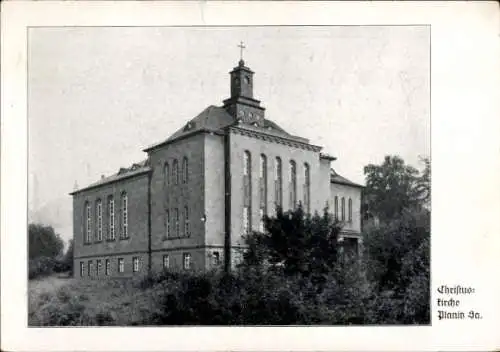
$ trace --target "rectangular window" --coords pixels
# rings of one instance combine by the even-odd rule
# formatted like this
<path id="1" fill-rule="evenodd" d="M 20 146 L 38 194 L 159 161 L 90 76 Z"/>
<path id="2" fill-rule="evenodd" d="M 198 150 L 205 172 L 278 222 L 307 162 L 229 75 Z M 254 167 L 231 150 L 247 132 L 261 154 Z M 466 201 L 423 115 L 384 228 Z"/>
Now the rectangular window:
<path id="1" fill-rule="evenodd" d="M 123 194 L 122 197 L 122 238 L 128 238 L 128 199 L 127 194 Z"/>
<path id="2" fill-rule="evenodd" d="M 184 207 L 184 234 L 187 238 L 190 234 L 189 223 L 189 212 L 187 207 Z"/>
<path id="3" fill-rule="evenodd" d="M 260 157 L 260 162 L 259 183 L 259 190 L 260 206 L 264 211 L 264 213 L 266 213 L 267 203 L 267 159 L 266 157 L 263 153 Z"/>
<path id="4" fill-rule="evenodd" d="M 100 199 L 99 201 L 98 199 L 96 208 L 97 218 L 97 236 L 96 240 L 98 241 L 102 241 L 102 203 Z"/>
<path id="5" fill-rule="evenodd" d="M 348 203 L 348 220 L 350 224 L 352 221 L 352 200 L 353 199 L 349 198 Z"/>
<path id="6" fill-rule="evenodd" d="M 83 277 L 84 276 L 84 272 L 85 266 L 84 262 L 80 262 L 80 277 Z"/>
<path id="7" fill-rule="evenodd" d="M 290 161 L 290 173 L 289 177 L 290 199 L 290 209 L 295 209 L 297 201 L 296 196 L 296 191 L 297 187 L 296 182 L 296 164 L 294 160 Z"/>
<path id="8" fill-rule="evenodd" d="M 140 265 L 139 258 L 140 257 L 133 257 L 133 272 L 138 272 L 139 270 Z"/>
<path id="9" fill-rule="evenodd" d="M 110 265 L 110 261 L 111 260 L 107 259 L 105 261 L 105 275 L 108 276 L 110 275 L 110 269 L 111 269 Z"/>
<path id="10" fill-rule="evenodd" d="M 164 269 L 168 269 L 169 267 L 169 255 L 163 255 L 163 267 Z"/>
<path id="11" fill-rule="evenodd" d="M 310 170 L 309 166 L 306 162 L 304 165 L 304 205 L 306 213 L 310 213 Z"/>
<path id="12" fill-rule="evenodd" d="M 191 254 L 187 253 L 184 253 L 183 256 L 183 267 L 186 271 L 187 270 L 191 268 Z"/>
<path id="13" fill-rule="evenodd" d="M 101 274 L 102 270 L 102 260 L 97 260 L 96 267 L 96 273 L 98 277 Z"/>
<path id="14" fill-rule="evenodd" d="M 180 224 L 179 223 L 179 211 L 176 207 L 176 209 L 174 209 L 174 225 L 175 237 L 179 237 Z"/>
<path id="15" fill-rule="evenodd" d="M 92 229 L 91 218 L 91 208 L 89 203 L 87 201 L 86 206 L 86 242 L 89 243 L 91 242 L 92 238 L 91 227 Z"/>
<path id="16" fill-rule="evenodd" d="M 334 215 L 336 220 L 340 219 L 339 218 L 339 211 L 338 196 L 335 196 L 334 201 Z"/>
<path id="17" fill-rule="evenodd" d="M 248 234 L 250 231 L 251 226 L 250 219 L 251 216 L 249 207 L 244 207 L 243 210 L 243 232 L 244 234 Z"/>
<path id="18" fill-rule="evenodd" d="M 119 273 L 123 273 L 124 271 L 124 259 L 122 258 L 118 258 L 118 271 Z"/>
<path id="19" fill-rule="evenodd" d="M 93 271 L 93 263 L 92 261 L 88 261 L 88 276 L 91 276 Z"/>
<path id="20" fill-rule="evenodd" d="M 219 252 L 215 251 L 217 252 L 213 252 L 213 262 L 214 266 L 218 266 L 220 263 L 220 256 Z"/>
<path id="21" fill-rule="evenodd" d="M 282 165 L 281 160 L 278 156 L 276 159 L 275 170 L 275 202 L 277 206 L 282 207 Z"/>
<path id="22" fill-rule="evenodd" d="M 165 238 L 168 238 L 170 235 L 170 215 L 169 210 L 166 210 L 165 217 Z"/>
<path id="23" fill-rule="evenodd" d="M 115 239 L 115 207 L 114 200 L 111 196 L 108 201 L 108 227 L 109 225 L 108 232 L 108 239 L 113 240 Z"/>
<path id="24" fill-rule="evenodd" d="M 344 221 L 345 221 L 345 199 L 346 198 L 342 197 L 341 202 L 341 220 Z"/>

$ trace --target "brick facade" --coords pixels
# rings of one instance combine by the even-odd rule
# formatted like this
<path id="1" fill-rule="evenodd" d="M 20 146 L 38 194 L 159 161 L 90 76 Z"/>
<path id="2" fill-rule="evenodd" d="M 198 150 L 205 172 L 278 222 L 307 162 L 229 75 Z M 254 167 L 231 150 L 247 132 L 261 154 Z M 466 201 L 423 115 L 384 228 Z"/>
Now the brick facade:
<path id="1" fill-rule="evenodd" d="M 291 162 L 295 164 L 295 205 L 308 201 L 310 212 L 322 211 L 327 204 L 332 210 L 335 195 L 352 200 L 352 221 L 346 223 L 346 231 L 351 237 L 360 238 L 360 215 L 361 187 L 345 179 L 344 184 L 331 177 L 330 164 L 334 158 L 320 155 L 321 147 L 310 144 L 307 139 L 290 135 L 274 123 L 264 118 L 264 109 L 258 100 L 253 99 L 253 73 L 241 62 L 231 73 L 232 96 L 224 101 L 224 107 L 210 106 L 165 141 L 145 149 L 148 155 L 147 160 L 73 193 L 74 259 L 75 276 L 79 277 L 82 264 L 84 278 L 127 277 L 161 270 L 167 266 L 172 270 L 203 270 L 226 267 L 234 267 L 241 258 L 245 223 L 251 227 L 247 230 L 258 230 L 262 213 L 273 215 L 276 204 L 276 158 L 281 159 L 281 199 L 283 209 L 290 210 Z M 110 196 L 114 199 L 115 239 L 110 239 Z M 244 176 L 244 152 L 249 158 L 250 175 Z M 128 236 L 123 239 L 123 218 L 126 211 Z M 261 155 L 265 158 L 265 178 L 261 178 Z M 101 224 L 103 241 L 95 241 Z M 127 206 L 125 212 L 122 202 L 123 194 L 127 194 Z M 244 210 L 248 205 L 252 211 L 247 221 Z M 87 224 L 90 224 L 92 240 L 87 244 L 88 231 Z M 109 260 L 109 272 L 105 272 L 105 262 Z M 103 265 L 97 276 L 97 262 Z M 246 84 L 245 75 L 250 75 L 250 80 Z M 89 262 L 92 273 L 88 276 Z M 118 271 L 122 262 L 123 272 Z M 244 81 L 236 80 L 240 75 Z"/>

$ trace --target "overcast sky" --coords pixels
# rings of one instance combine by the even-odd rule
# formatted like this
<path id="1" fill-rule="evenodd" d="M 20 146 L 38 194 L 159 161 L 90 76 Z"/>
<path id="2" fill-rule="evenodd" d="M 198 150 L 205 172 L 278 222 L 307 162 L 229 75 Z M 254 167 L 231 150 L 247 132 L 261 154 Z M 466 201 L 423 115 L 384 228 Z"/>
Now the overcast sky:
<path id="1" fill-rule="evenodd" d="M 245 42 L 244 61 L 254 72 L 254 95 L 266 109 L 266 117 L 274 121 L 290 133 L 310 139 L 311 143 L 324 146 L 324 151 L 339 158 L 332 165 L 339 173 L 356 182 L 364 183 L 363 166 L 372 163 L 380 163 L 386 154 L 396 154 L 417 167 L 419 155 L 430 155 L 430 41 L 428 27 L 404 26 L 380 27 L 350 26 L 326 27 L 229 27 L 207 28 L 200 27 L 72 28 L 36 28 L 29 31 L 29 173 L 37 176 L 37 205 L 68 196 L 76 182 L 81 187 L 146 157 L 143 148 L 165 138 L 209 105 L 220 105 L 229 95 L 229 72 L 239 61 L 239 40 Z"/>

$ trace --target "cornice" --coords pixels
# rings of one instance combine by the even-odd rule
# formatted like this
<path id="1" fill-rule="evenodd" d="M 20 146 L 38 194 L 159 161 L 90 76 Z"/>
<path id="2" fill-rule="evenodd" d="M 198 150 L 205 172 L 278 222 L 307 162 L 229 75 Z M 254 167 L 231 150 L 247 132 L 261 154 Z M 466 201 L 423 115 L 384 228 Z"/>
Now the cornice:
<path id="1" fill-rule="evenodd" d="M 265 141 L 272 142 L 292 147 L 311 151 L 318 152 L 322 149 L 322 147 L 314 145 L 301 142 L 291 139 L 283 137 L 268 134 L 263 132 L 253 131 L 235 126 L 229 127 L 229 131 L 245 136 Z"/>

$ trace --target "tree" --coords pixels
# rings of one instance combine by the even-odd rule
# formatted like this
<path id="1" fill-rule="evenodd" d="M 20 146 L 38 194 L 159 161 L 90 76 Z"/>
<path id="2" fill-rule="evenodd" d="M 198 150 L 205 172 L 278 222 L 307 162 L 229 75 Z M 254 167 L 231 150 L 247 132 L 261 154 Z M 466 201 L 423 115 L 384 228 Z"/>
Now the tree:
<path id="1" fill-rule="evenodd" d="M 66 271 L 70 271 L 70 274 L 74 273 L 73 272 L 73 264 L 74 256 L 73 258 L 74 245 L 74 241 L 71 239 L 69 242 L 68 247 L 64 256 L 62 260 L 62 264 L 65 270 Z"/>
<path id="2" fill-rule="evenodd" d="M 425 164 L 425 168 L 422 175 L 416 168 L 405 164 L 404 160 L 397 156 L 386 156 L 383 163 L 379 165 L 370 164 L 364 167 L 364 173 L 366 176 L 366 186 L 363 196 L 363 203 L 362 210 L 364 219 L 377 218 L 382 221 L 388 221 L 397 217 L 406 209 L 417 209 L 423 206 L 429 200 L 430 194 L 430 162 L 428 158 L 422 159 Z"/>
<path id="3" fill-rule="evenodd" d="M 52 226 L 45 226 L 41 224 L 29 224 L 28 232 L 29 240 L 29 259 L 35 259 L 41 257 L 55 258 L 61 254 L 65 244 L 58 234 L 56 234 Z"/>
<path id="4" fill-rule="evenodd" d="M 248 249 L 244 255 L 244 265 L 261 266 L 266 263 L 273 267 L 281 267 L 286 275 L 300 274 L 307 276 L 314 274 L 329 272 L 334 268 L 337 262 L 338 236 L 341 229 L 340 223 L 325 209 L 323 215 L 316 214 L 312 216 L 304 213 L 301 205 L 296 210 L 284 212 L 279 207 L 275 217 L 264 217 L 265 233 L 256 232 L 245 238 Z"/>

